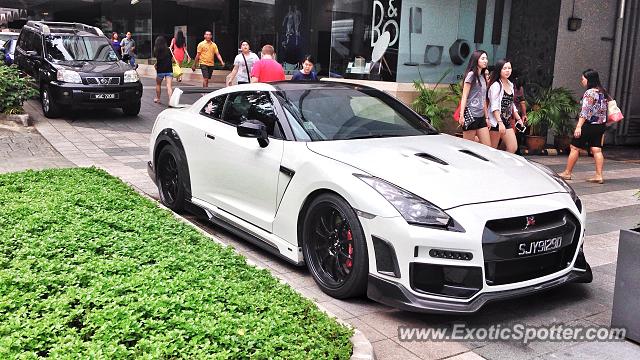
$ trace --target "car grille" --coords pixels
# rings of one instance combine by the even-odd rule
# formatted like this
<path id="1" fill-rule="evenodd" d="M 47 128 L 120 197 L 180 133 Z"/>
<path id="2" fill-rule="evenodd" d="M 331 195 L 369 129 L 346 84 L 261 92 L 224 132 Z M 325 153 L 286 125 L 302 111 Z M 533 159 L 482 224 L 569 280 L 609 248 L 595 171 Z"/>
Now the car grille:
<path id="1" fill-rule="evenodd" d="M 567 210 L 556 211 L 530 215 L 535 219 L 535 224 L 527 225 L 527 217 L 523 216 L 487 221 L 483 235 L 483 250 L 486 284 L 491 285 L 501 285 L 529 280 L 548 275 L 567 268 L 575 255 L 582 230 L 579 221 Z M 560 247 L 552 251 L 522 256 L 518 255 L 519 244 L 528 244 L 536 241 L 549 239 L 561 236 L 562 240 Z"/>
<path id="2" fill-rule="evenodd" d="M 88 85 L 119 85 L 120 83 L 120 78 L 118 77 L 88 77 L 87 76 L 86 81 Z"/>

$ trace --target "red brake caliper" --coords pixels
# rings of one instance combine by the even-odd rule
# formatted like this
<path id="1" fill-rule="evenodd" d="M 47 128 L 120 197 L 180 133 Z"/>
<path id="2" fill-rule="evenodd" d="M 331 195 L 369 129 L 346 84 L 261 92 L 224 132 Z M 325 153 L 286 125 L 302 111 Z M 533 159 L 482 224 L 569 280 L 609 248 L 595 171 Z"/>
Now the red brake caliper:
<path id="1" fill-rule="evenodd" d="M 351 268 L 353 264 L 352 263 L 352 255 L 353 251 L 352 240 L 352 234 L 350 228 L 347 232 L 347 240 L 349 241 L 348 246 L 348 253 L 349 257 L 346 261 L 346 264 L 347 268 Z"/>

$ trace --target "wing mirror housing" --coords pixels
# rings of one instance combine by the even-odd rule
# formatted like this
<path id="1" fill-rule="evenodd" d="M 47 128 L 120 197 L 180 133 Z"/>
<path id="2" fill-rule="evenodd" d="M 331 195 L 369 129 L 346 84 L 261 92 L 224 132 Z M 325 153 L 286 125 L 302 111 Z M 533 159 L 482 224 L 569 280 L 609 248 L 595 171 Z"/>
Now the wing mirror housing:
<path id="1" fill-rule="evenodd" d="M 264 123 L 258 120 L 247 120 L 240 123 L 237 127 L 237 132 L 240 137 L 253 138 L 257 139 L 260 146 L 263 148 L 269 145 L 269 140 L 266 127 Z"/>

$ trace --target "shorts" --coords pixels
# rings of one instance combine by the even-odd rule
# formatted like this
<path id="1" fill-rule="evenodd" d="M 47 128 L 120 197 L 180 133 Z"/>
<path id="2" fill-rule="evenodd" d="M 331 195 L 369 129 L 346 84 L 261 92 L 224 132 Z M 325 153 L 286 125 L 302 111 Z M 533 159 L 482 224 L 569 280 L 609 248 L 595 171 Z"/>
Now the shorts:
<path id="1" fill-rule="evenodd" d="M 505 129 L 512 129 L 513 127 L 512 123 L 509 118 L 506 120 L 502 119 L 503 124 L 505 125 Z M 494 127 L 495 126 L 491 126 L 490 131 L 494 131 L 498 132 L 499 130 L 499 124 L 498 124 Z"/>
<path id="2" fill-rule="evenodd" d="M 200 64 L 200 68 L 202 73 L 203 78 L 210 79 L 211 79 L 213 74 L 214 66 L 212 66 Z"/>
<path id="3" fill-rule="evenodd" d="M 171 77 L 172 79 L 173 75 L 172 73 L 157 73 L 157 77 L 155 77 L 159 80 L 161 80 L 165 78 L 166 77 Z"/>
<path id="4" fill-rule="evenodd" d="M 474 121 L 470 123 L 467 127 L 463 126 L 463 131 L 467 131 L 476 130 L 487 127 L 486 118 L 484 117 L 473 117 Z"/>
<path id="5" fill-rule="evenodd" d="M 582 130 L 580 138 L 573 138 L 571 144 L 572 145 L 582 149 L 586 149 L 590 147 L 602 148 L 602 137 L 606 130 L 606 124 L 592 124 L 586 123 L 582 126 Z"/>
<path id="6" fill-rule="evenodd" d="M 247 84 L 250 82 L 244 81 L 237 81 L 237 84 L 240 84 L 238 85 L 243 84 Z"/>

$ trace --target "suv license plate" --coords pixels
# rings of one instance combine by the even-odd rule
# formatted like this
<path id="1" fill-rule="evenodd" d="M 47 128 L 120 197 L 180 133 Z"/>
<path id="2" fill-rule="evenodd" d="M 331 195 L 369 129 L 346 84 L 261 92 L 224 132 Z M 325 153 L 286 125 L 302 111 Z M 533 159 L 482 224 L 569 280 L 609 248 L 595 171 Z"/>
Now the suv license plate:
<path id="1" fill-rule="evenodd" d="M 115 93 L 94 93 L 90 95 L 91 100 L 92 99 L 117 99 L 119 98 L 119 94 Z"/>

